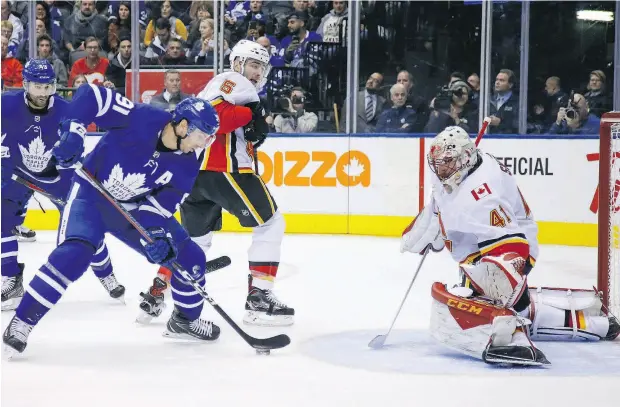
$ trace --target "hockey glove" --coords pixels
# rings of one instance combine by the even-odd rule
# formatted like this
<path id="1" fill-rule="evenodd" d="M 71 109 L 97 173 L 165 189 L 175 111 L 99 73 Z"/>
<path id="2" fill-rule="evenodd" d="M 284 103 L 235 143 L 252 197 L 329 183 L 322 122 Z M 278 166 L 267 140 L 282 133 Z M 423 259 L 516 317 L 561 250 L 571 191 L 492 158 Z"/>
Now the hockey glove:
<path id="1" fill-rule="evenodd" d="M 59 141 L 55 143 L 53 150 L 53 154 L 62 168 L 67 168 L 79 162 L 84 151 L 84 141 L 86 130 L 83 125 L 76 121 L 70 120 L 66 120 L 61 123 L 58 132 L 60 137 Z"/>
<path id="2" fill-rule="evenodd" d="M 267 136 L 269 131 L 269 127 L 265 119 L 266 115 L 264 108 L 260 102 L 252 102 L 244 105 L 252 110 L 252 119 L 244 128 L 244 135 L 246 140 L 255 143 L 255 145 L 263 142 Z"/>
<path id="3" fill-rule="evenodd" d="M 178 250 L 174 241 L 172 238 L 171 234 L 161 227 L 152 227 L 147 229 L 147 233 L 152 240 L 152 242 L 148 243 L 142 239 L 140 241 L 144 248 L 144 254 L 151 263 L 164 265 L 176 259 L 178 254 Z"/>

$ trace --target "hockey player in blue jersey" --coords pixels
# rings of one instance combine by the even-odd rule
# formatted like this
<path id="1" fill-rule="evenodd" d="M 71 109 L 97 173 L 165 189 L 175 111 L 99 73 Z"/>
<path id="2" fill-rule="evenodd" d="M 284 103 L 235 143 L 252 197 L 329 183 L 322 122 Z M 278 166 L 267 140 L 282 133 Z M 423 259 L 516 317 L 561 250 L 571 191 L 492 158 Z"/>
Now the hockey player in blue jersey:
<path id="1" fill-rule="evenodd" d="M 27 204 L 34 192 L 10 178 L 13 173 L 37 186 L 54 196 L 63 199 L 67 196 L 74 171 L 70 166 L 80 159 L 81 151 L 76 156 L 66 157 L 66 161 L 59 161 L 52 147 L 59 141 L 58 129 L 61 119 L 67 112 L 70 103 L 55 94 L 56 82 L 53 68 L 47 60 L 30 60 L 23 69 L 23 78 L 24 90 L 2 93 L 1 125 L 2 141 L 1 252 L 2 278 L 2 311 L 15 309 L 23 295 L 23 277 L 24 263 L 18 263 L 18 237 L 13 233 L 13 229 L 22 224 Z M 116 281 L 106 246 L 102 241 L 92 259 L 91 267 L 112 298 L 122 299 L 125 288 Z M 77 125 L 68 123 L 63 126 Z M 79 131 L 85 132 L 82 126 Z"/>
<path id="2" fill-rule="evenodd" d="M 95 189 L 85 180 L 82 172 L 78 170 L 72 184 L 65 210 L 62 232 L 64 240 L 53 252 L 32 280 L 16 313 L 4 333 L 3 340 L 9 352 L 21 352 L 25 349 L 28 336 L 35 325 L 58 301 L 69 285 L 83 274 L 106 233 L 110 233 L 135 250 L 143 254 L 150 262 L 169 266 L 174 259 L 203 286 L 206 261 L 203 250 L 192 241 L 173 215 L 182 200 L 192 189 L 204 151 L 213 141 L 220 122 L 214 108 L 208 102 L 195 98 L 188 98 L 177 105 L 172 114 L 144 104 L 135 105 L 123 96 L 113 90 L 93 85 L 83 85 L 77 92 L 70 106 L 71 123 L 95 123 L 108 131 L 83 161 L 84 170 L 96 178 L 111 195 L 130 211 L 132 215 L 148 232 L 154 242 L 148 244 L 123 216 Z M 200 318 L 204 301 L 200 294 L 175 270 L 170 284 L 175 307 L 163 336 L 207 341 L 219 338 L 220 329 L 213 323 Z M 70 130 L 61 135 L 61 145 L 79 147 L 81 136 Z M 71 155 L 70 149 L 66 147 L 64 154 Z"/>

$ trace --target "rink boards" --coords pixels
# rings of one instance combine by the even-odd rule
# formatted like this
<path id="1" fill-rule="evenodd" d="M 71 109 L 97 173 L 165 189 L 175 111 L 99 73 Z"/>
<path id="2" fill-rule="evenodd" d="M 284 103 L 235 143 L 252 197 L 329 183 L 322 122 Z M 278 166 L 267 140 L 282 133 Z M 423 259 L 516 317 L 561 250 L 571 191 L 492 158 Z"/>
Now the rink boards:
<path id="1" fill-rule="evenodd" d="M 417 136 L 391 136 L 361 135 L 350 137 L 334 134 L 319 134 L 304 136 L 273 135 L 259 150 L 259 171 L 270 189 L 287 221 L 287 233 L 302 233 L 358 234 L 384 236 L 398 236 L 423 205 L 430 192 L 430 174 L 424 158 L 431 139 Z M 489 136 L 482 141 L 481 148 L 497 157 L 517 178 L 520 188 L 540 227 L 539 239 L 541 243 L 571 245 L 597 246 L 597 199 L 599 142 L 597 137 L 567 138 L 551 138 L 520 136 L 500 138 Z M 40 199 L 47 213 L 42 212 L 36 202 L 30 202 L 27 220 L 27 226 L 36 229 L 53 229 L 57 227 L 59 215 L 50 202 Z M 224 231 L 243 231 L 235 218 L 225 213 Z M 99 137 L 87 137 L 89 150 Z"/>

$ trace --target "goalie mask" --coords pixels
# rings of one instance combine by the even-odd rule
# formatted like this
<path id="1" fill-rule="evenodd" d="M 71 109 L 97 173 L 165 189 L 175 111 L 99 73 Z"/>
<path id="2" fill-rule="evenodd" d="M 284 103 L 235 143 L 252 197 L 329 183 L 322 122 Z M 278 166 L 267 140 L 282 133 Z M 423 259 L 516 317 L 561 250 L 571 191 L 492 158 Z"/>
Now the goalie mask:
<path id="1" fill-rule="evenodd" d="M 233 48 L 230 55 L 230 64 L 233 70 L 244 76 L 253 83 L 257 90 L 260 90 L 266 83 L 271 67 L 269 54 L 265 48 L 259 44 L 248 40 L 240 40 Z M 239 62 L 239 66 L 235 66 L 235 62 Z"/>
<path id="2" fill-rule="evenodd" d="M 431 144 L 429 152 L 427 156 L 428 163 L 432 171 L 438 178 L 443 185 L 445 190 L 450 193 L 461 183 L 469 171 L 477 163 L 478 157 L 477 148 L 465 130 L 460 127 L 454 126 L 450 126 L 445 129 L 434 138 Z"/>

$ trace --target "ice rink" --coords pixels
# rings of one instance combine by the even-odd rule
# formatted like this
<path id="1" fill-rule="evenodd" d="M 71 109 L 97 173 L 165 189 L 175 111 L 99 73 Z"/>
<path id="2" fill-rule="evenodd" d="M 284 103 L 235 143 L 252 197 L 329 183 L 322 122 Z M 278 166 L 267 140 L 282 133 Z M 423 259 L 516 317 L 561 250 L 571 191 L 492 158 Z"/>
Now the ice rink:
<path id="1" fill-rule="evenodd" d="M 148 288 L 157 268 L 115 240 L 107 239 L 117 277 L 127 289 L 125 306 L 109 298 L 90 270 L 68 289 L 62 300 L 32 332 L 26 351 L 18 360 L 2 361 L 2 407 L 133 406 L 216 407 L 231 406 L 255 407 L 350 406 L 492 407 L 573 406 L 620 407 L 620 339 L 612 343 L 538 343 L 552 364 L 550 368 L 495 368 L 437 345 L 428 334 L 431 282 L 456 283 L 458 271 L 446 252 L 429 255 L 384 350 L 370 350 L 366 345 L 375 335 L 386 332 L 421 257 L 412 254 L 400 255 L 398 239 L 349 236 L 287 235 L 284 240 L 281 265 L 275 290 L 281 300 L 296 308 L 296 325 L 285 328 L 263 328 L 243 326 L 253 336 L 264 337 L 286 332 L 293 341 L 287 348 L 259 357 L 206 303 L 203 315 L 222 327 L 221 339 L 211 344 L 172 341 L 161 336 L 172 306 L 149 326 L 136 326 L 139 292 Z M 234 264 L 207 277 L 207 290 L 233 318 L 241 324 L 247 290 L 247 256 L 250 234 L 217 234 L 209 258 L 229 254 Z M 536 267 L 530 276 L 530 284 L 590 289 L 595 282 L 596 258 L 595 249 L 543 246 Z M 37 242 L 20 244 L 20 261 L 26 263 L 26 284 L 54 247 L 55 232 L 39 232 Z M 7 312 L 1 314 L 3 331 L 13 313 Z"/>

